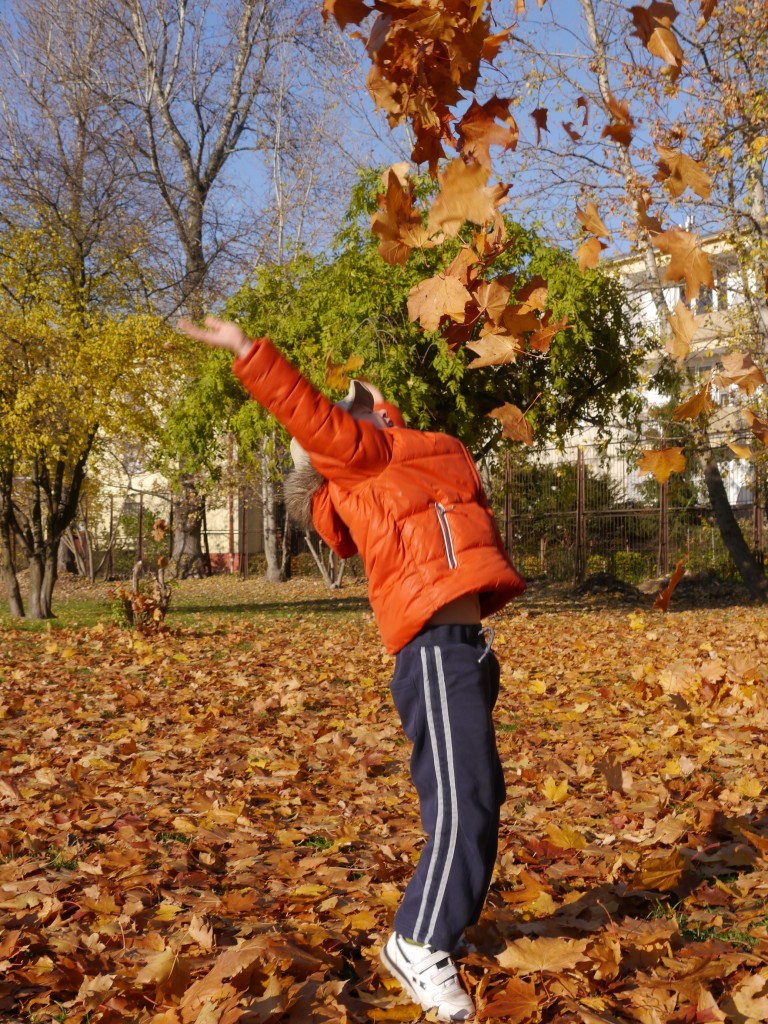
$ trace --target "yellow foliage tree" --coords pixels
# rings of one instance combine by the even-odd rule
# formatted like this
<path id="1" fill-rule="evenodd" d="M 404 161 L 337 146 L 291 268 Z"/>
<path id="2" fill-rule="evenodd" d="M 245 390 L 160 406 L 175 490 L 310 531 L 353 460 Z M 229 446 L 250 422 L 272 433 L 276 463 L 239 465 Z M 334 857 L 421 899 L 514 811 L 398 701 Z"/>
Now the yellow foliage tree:
<path id="1" fill-rule="evenodd" d="M 30 570 L 26 612 L 29 618 L 49 618 L 57 571 L 57 556 L 61 536 L 74 519 L 89 459 L 100 438 L 120 432 L 140 433 L 152 428 L 159 405 L 152 399 L 153 383 L 164 376 L 157 360 L 164 359 L 170 332 L 161 319 L 148 311 L 136 312 L 129 279 L 134 272 L 131 262 L 114 260 L 98 277 L 73 273 L 76 263 L 63 240 L 40 227 L 8 227 L 0 233 L 0 571 L 6 585 L 11 615 L 19 618 L 25 614 L 13 553 L 18 544 Z"/>

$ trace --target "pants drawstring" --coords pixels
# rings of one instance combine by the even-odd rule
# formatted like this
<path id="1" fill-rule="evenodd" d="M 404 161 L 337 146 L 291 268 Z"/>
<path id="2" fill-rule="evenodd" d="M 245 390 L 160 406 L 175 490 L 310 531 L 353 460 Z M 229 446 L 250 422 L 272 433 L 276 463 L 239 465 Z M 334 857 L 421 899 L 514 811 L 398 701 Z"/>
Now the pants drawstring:
<path id="1" fill-rule="evenodd" d="M 482 662 L 488 654 L 491 651 L 495 635 L 495 631 L 493 627 L 488 626 L 481 628 L 480 631 L 486 640 L 486 645 L 484 651 L 478 659 L 478 663 Z"/>

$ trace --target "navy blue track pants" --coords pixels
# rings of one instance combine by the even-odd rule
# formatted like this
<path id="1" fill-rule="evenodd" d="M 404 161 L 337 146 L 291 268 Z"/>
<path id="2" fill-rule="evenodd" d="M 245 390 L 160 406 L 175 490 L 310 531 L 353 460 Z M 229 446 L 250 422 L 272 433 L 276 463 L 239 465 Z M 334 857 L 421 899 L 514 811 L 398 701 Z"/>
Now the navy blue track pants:
<path id="1" fill-rule="evenodd" d="M 466 926 L 477 923 L 491 880 L 497 849 L 500 808 L 505 798 L 504 779 L 491 715 L 499 693 L 499 666 L 480 626 L 444 625 L 425 629 L 398 653 L 391 689 L 406 735 L 412 742 L 411 775 L 419 797 L 422 825 L 428 838 L 394 921 L 399 934 L 442 950 L 452 951 Z"/>

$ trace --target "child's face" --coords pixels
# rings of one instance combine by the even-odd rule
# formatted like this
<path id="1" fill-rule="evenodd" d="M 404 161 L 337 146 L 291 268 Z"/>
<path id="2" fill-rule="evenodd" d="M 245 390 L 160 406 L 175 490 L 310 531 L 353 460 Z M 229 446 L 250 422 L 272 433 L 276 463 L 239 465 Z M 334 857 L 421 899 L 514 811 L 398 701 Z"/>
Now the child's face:
<path id="1" fill-rule="evenodd" d="M 387 413 L 383 410 L 371 410 L 360 407 L 355 407 L 349 412 L 356 420 L 370 422 L 380 429 L 385 429 L 393 427 L 393 423 Z"/>

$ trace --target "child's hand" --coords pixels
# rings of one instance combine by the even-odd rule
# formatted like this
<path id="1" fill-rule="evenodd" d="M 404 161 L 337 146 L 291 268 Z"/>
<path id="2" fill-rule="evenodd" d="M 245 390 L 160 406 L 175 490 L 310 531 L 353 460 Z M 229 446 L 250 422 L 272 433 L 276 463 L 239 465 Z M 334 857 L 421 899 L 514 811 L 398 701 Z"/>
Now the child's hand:
<path id="1" fill-rule="evenodd" d="M 243 330 L 235 323 L 221 320 L 210 315 L 205 318 L 204 326 L 198 326 L 188 319 L 183 317 L 178 320 L 177 324 L 178 328 L 192 338 L 202 342 L 211 347 L 228 349 L 237 357 L 242 358 L 250 351 L 252 343 Z"/>

